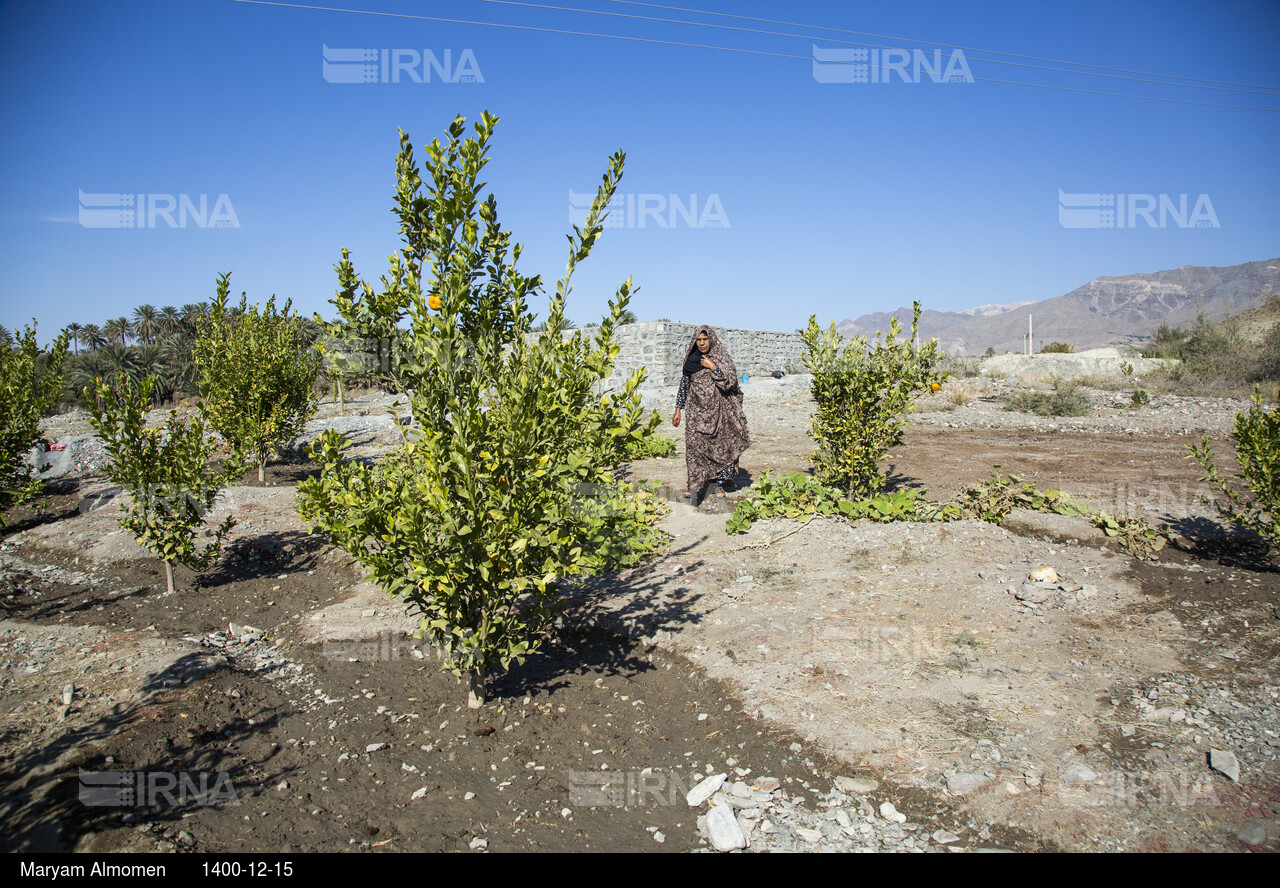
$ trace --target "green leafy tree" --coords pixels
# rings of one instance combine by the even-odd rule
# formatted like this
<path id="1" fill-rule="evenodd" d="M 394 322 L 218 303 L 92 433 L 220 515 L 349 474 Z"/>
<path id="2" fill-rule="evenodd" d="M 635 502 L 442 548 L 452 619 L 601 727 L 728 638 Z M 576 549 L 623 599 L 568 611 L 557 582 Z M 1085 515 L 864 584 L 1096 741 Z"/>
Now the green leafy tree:
<path id="1" fill-rule="evenodd" d="M 907 413 L 913 410 L 912 398 L 921 391 L 937 391 L 948 377 L 932 369 L 942 357 L 935 338 L 922 347 L 915 346 L 922 306 L 916 301 L 910 336 L 900 339 L 901 328 L 896 316 L 891 322 L 888 337 L 882 341 L 879 332 L 871 348 L 863 335 L 846 342 L 833 323 L 826 332 L 820 329 L 813 315 L 802 337 L 807 349 L 806 366 L 813 375 L 811 389 L 817 408 L 811 432 L 818 445 L 813 461 L 820 480 L 857 498 L 873 497 L 883 489 L 885 480 L 878 463 L 902 438 Z"/>
<path id="2" fill-rule="evenodd" d="M 56 339 L 46 352 L 37 345 L 34 322 L 12 343 L 0 343 L 0 527 L 5 523 L 4 513 L 38 494 L 41 487 L 38 476 L 33 476 L 25 460 L 29 450 L 40 441 L 39 424 L 61 395 L 63 365 L 67 355 L 68 343 L 65 332 Z"/>
<path id="3" fill-rule="evenodd" d="M 230 273 L 219 275 L 216 297 L 207 322 L 196 340 L 194 355 L 204 412 L 210 425 L 228 441 L 234 451 L 244 454 L 257 465 L 259 482 L 265 482 L 265 465 L 271 456 L 299 435 L 317 408 L 315 384 L 320 362 L 319 352 L 304 346 L 300 319 L 290 312 L 291 300 L 277 312 L 273 297 L 262 307 L 247 304 L 243 293 L 239 308 L 227 306 Z"/>
<path id="4" fill-rule="evenodd" d="M 497 119 L 485 112 L 469 139 L 461 116 L 449 128 L 447 142 L 427 145 L 426 179 L 419 173 L 407 135 L 401 134 L 397 202 L 405 245 L 392 262 L 407 290 L 411 345 L 419 363 L 412 399 L 413 422 L 400 449 L 375 467 L 343 459 L 341 435 L 326 431 L 312 451 L 323 472 L 299 485 L 300 510 L 315 528 L 366 565 L 380 585 L 422 615 L 421 634 L 445 652 L 445 668 L 469 680 L 469 706 L 482 706 L 487 674 L 537 650 L 557 613 L 564 581 L 576 575 L 631 563 L 661 543 L 653 524 L 658 504 L 650 491 L 616 482 L 612 472 L 631 443 L 654 432 L 641 418 L 638 391 L 644 372 L 635 372 L 619 391 L 600 394 L 618 352 L 612 333 L 631 296 L 630 279 L 619 287 L 596 338 L 563 335 L 571 275 L 603 231 L 603 214 L 623 172 L 624 154 L 614 154 L 583 229 L 574 227 L 566 276 L 557 284 L 544 333 L 532 337 L 527 299 L 541 288 L 540 277 L 526 277 L 515 269 L 521 250 L 498 223 L 496 199 L 478 181 Z"/>
<path id="5" fill-rule="evenodd" d="M 1255 532 L 1273 548 L 1280 547 L 1280 526 L 1276 523 L 1280 512 L 1280 411 L 1264 409 L 1260 386 L 1255 388 L 1252 407 L 1246 412 L 1237 414 L 1232 433 L 1240 473 L 1247 495 L 1223 475 L 1214 458 L 1207 438 L 1202 438 L 1200 445 L 1188 445 L 1188 457 L 1196 460 L 1206 473 L 1200 480 L 1209 483 L 1218 490 L 1223 498 L 1210 501 L 1224 521 Z"/>
<path id="6" fill-rule="evenodd" d="M 202 547 L 198 544 L 205 517 L 222 488 L 244 468 L 234 455 L 219 472 L 212 469 L 210 460 L 216 445 L 205 433 L 203 419 L 197 414 L 188 422 L 172 411 L 163 427 L 146 429 L 143 425 L 152 402 L 153 380 L 149 378 L 138 386 L 127 383 L 113 387 L 99 380 L 92 398 L 86 390 L 86 398 L 93 403 L 90 422 L 112 459 L 105 472 L 131 496 L 127 514 L 119 524 L 135 536 L 136 541 L 164 561 L 167 591 L 174 592 L 172 564 L 178 562 L 198 571 L 208 567 L 218 555 L 223 538 L 236 524 L 230 516 L 213 531 L 213 538 Z"/>

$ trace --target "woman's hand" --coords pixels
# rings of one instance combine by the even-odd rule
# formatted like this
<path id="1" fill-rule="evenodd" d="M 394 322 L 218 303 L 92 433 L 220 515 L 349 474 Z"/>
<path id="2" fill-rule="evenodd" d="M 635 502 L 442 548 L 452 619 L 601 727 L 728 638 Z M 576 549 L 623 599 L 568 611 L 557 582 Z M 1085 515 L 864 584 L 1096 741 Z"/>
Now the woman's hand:
<path id="1" fill-rule="evenodd" d="M 708 356 L 704 355 L 701 359 L 701 366 L 710 370 L 717 370 L 716 365 Z"/>
<path id="2" fill-rule="evenodd" d="M 673 415 L 672 420 L 672 425 L 678 428 L 680 424 L 681 418 L 681 408 L 676 408 Z"/>

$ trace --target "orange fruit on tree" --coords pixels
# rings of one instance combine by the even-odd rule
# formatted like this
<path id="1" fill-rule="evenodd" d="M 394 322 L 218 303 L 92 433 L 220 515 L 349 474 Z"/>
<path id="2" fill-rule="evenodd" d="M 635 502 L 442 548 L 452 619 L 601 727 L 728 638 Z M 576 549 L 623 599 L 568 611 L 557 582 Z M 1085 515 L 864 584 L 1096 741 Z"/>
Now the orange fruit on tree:
<path id="1" fill-rule="evenodd" d="M 433 293 L 428 300 L 429 307 L 433 310 L 439 311 L 442 306 L 442 302 L 439 296 Z"/>

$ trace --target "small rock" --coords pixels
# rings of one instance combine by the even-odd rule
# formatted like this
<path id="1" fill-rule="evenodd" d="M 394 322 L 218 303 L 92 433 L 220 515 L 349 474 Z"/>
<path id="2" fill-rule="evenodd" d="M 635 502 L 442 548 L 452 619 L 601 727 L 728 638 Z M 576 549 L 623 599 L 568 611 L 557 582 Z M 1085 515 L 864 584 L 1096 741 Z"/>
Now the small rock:
<path id="1" fill-rule="evenodd" d="M 906 822 L 907 816 L 899 812 L 891 802 L 884 802 L 879 807 L 879 812 L 882 818 L 889 821 L 900 824 Z"/>
<path id="2" fill-rule="evenodd" d="M 411 795 L 411 801 L 420 799 L 424 797 L 427 793 L 427 787 L 424 786 L 414 791 Z"/>
<path id="3" fill-rule="evenodd" d="M 1136 732 L 1136 726 L 1132 725 L 1121 725 L 1121 733 L 1122 737 L 1133 737 Z"/>
<path id="4" fill-rule="evenodd" d="M 486 839 L 479 837 L 475 837 L 470 842 L 468 847 L 472 850 L 478 850 L 482 851 L 487 849 L 488 844 Z"/>
<path id="5" fill-rule="evenodd" d="M 1041 604 L 1047 601 L 1055 590 L 1054 586 L 1046 583 L 1037 583 L 1028 581 L 1023 583 L 1019 590 L 1015 593 L 1015 597 L 1029 606 Z"/>
<path id="6" fill-rule="evenodd" d="M 757 790 L 767 793 L 780 789 L 781 783 L 779 779 L 772 777 L 761 777 L 754 780 L 754 785 Z"/>
<path id="7" fill-rule="evenodd" d="M 951 844 L 960 840 L 959 836 L 951 832 L 941 829 L 932 833 L 931 837 L 934 842 L 941 845 L 946 845 Z"/>
<path id="8" fill-rule="evenodd" d="M 469 791 L 464 794 L 464 800 L 470 801 L 475 798 L 475 793 Z"/>
<path id="9" fill-rule="evenodd" d="M 1240 778 L 1240 766 L 1234 753 L 1225 750 L 1209 749 L 1209 764 L 1212 769 L 1221 773 L 1234 782 L 1238 782 Z"/>
<path id="10" fill-rule="evenodd" d="M 837 776 L 834 782 L 836 788 L 842 792 L 851 794 L 864 795 L 871 793 L 878 787 L 878 782 L 873 778 Z"/>
<path id="11" fill-rule="evenodd" d="M 366 609 L 361 611 L 361 616 L 365 618 L 374 617 L 376 614 L 376 609 Z"/>
<path id="12" fill-rule="evenodd" d="M 949 792 L 958 795 L 967 794 L 985 785 L 989 781 L 983 774 L 968 772 L 963 772 L 947 777 L 946 784 Z"/>
<path id="13" fill-rule="evenodd" d="M 823 836 L 822 831 L 800 827 L 795 830 L 800 838 L 809 843 L 816 843 L 822 840 Z"/>
<path id="14" fill-rule="evenodd" d="M 716 850 L 724 852 L 745 848 L 747 843 L 731 807 L 726 805 L 719 805 L 711 808 L 705 818 L 705 827 L 708 840 Z"/>
<path id="15" fill-rule="evenodd" d="M 1255 823 L 1246 826 L 1239 830 L 1238 837 L 1247 844 L 1254 845 L 1259 845 L 1264 843 L 1267 838 L 1267 834 L 1265 826 L 1261 824 Z"/>
<path id="16" fill-rule="evenodd" d="M 1098 774 L 1086 765 L 1079 763 L 1070 766 L 1062 773 L 1062 782 L 1068 784 L 1087 783 L 1098 779 Z"/>
<path id="17" fill-rule="evenodd" d="M 1059 582 L 1059 577 L 1055 569 L 1049 566 L 1039 566 L 1030 573 L 1030 579 L 1037 582 L 1053 584 Z"/>
<path id="18" fill-rule="evenodd" d="M 368 744 L 365 749 L 366 754 L 378 751 L 386 747 L 387 744 L 383 742 L 374 743 Z"/>
<path id="19" fill-rule="evenodd" d="M 275 786 L 276 791 L 282 791 L 287 790 L 291 787 L 287 780 L 283 780 Z"/>
<path id="20" fill-rule="evenodd" d="M 75 690 L 74 685 L 69 683 L 64 688 L 62 692 L 62 704 L 69 706 L 73 702 Z"/>
<path id="21" fill-rule="evenodd" d="M 180 830 L 177 837 L 177 840 L 179 844 L 189 847 L 195 843 L 194 837 L 190 833 L 185 830 Z"/>
<path id="22" fill-rule="evenodd" d="M 723 773 L 706 777 L 687 792 L 686 800 L 689 807 L 698 807 L 718 791 L 725 781 L 727 774 Z"/>
<path id="23" fill-rule="evenodd" d="M 751 788 L 746 784 L 741 781 L 737 781 L 731 786 L 730 791 L 733 796 L 739 799 L 751 799 L 753 795 Z"/>
<path id="24" fill-rule="evenodd" d="M 800 743 L 794 742 L 789 745 L 789 750 L 793 753 L 801 753 L 803 749 Z"/>

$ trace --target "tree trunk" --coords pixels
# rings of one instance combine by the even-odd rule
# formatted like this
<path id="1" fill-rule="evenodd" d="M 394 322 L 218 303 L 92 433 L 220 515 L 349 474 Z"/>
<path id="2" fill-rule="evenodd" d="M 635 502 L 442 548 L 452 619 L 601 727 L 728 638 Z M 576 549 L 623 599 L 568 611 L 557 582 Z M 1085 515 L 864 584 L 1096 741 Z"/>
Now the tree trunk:
<path id="1" fill-rule="evenodd" d="M 260 484 L 265 484 L 265 470 L 266 460 L 264 457 L 259 464 L 258 469 L 258 479 Z"/>
<path id="2" fill-rule="evenodd" d="M 485 701 L 485 680 L 483 668 L 473 667 L 469 673 L 468 709 L 478 709 L 482 707 Z"/>
<path id="3" fill-rule="evenodd" d="M 171 561 L 165 561 L 164 563 L 166 575 L 167 589 L 168 593 L 174 593 L 173 573 Z"/>

